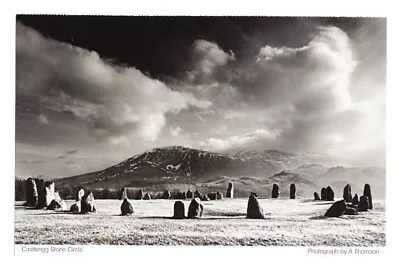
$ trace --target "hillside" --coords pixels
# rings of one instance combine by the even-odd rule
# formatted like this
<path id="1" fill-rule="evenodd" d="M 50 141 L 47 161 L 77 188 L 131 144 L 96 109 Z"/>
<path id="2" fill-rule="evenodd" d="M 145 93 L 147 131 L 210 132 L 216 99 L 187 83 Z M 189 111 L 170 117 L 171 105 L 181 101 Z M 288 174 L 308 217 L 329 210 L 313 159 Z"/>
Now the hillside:
<path id="1" fill-rule="evenodd" d="M 119 188 L 124 186 L 145 188 L 146 190 L 157 191 L 165 189 L 179 189 L 198 188 L 203 191 L 220 190 L 225 190 L 229 182 L 235 182 L 235 187 L 238 195 L 247 195 L 248 191 L 252 190 L 264 196 L 269 196 L 272 184 L 276 183 L 282 187 L 283 196 L 291 183 L 297 183 L 299 194 L 310 195 L 314 191 L 319 191 L 321 186 L 331 185 L 340 191 L 347 182 L 358 188 L 369 182 L 373 187 L 379 186 L 379 195 L 384 195 L 385 171 L 379 168 L 359 168 L 337 167 L 338 161 L 326 156 L 311 153 L 299 154 L 271 150 L 261 151 L 243 151 L 232 154 L 224 154 L 205 151 L 179 146 L 171 146 L 162 148 L 156 148 L 126 159 L 120 163 L 99 171 L 71 177 L 55 180 L 57 186 L 67 185 L 74 186 L 83 186 L 89 188 Z"/>

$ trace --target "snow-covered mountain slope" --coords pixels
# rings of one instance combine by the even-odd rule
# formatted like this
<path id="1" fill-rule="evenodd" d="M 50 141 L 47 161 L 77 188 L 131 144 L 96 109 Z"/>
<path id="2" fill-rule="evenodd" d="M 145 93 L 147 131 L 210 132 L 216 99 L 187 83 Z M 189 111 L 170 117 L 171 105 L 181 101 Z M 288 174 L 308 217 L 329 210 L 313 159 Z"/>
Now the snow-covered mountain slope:
<path id="1" fill-rule="evenodd" d="M 335 185 L 339 183 L 357 181 L 361 186 L 365 180 L 376 180 L 384 185 L 384 170 L 359 168 L 337 167 L 337 161 L 327 156 L 312 153 L 298 154 L 273 150 L 259 151 L 243 151 L 232 154 L 225 154 L 205 151 L 179 146 L 171 146 L 160 148 L 155 148 L 129 158 L 117 164 L 97 172 L 55 180 L 59 185 L 68 184 L 73 186 L 80 185 L 88 187 L 120 187 L 124 186 L 145 187 L 155 187 L 159 188 L 165 185 L 195 185 L 225 187 L 229 181 L 235 181 L 243 185 L 243 189 L 263 188 L 269 191 L 269 186 L 275 182 L 285 187 L 291 183 L 297 183 L 306 188 L 317 191 L 319 186 Z M 352 180 L 353 173 L 357 173 L 357 178 Z"/>

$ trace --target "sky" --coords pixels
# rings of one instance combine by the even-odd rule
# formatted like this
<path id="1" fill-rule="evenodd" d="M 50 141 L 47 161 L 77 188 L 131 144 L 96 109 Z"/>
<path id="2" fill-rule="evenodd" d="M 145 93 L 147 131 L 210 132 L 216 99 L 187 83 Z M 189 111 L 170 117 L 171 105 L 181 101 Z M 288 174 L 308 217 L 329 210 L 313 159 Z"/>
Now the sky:
<path id="1" fill-rule="evenodd" d="M 234 152 L 252 149 L 263 150 L 272 149 L 296 152 L 315 152 L 343 158 L 372 166 L 385 167 L 386 123 L 386 19 L 382 18 L 228 17 L 127 17 L 75 16 L 16 16 L 16 176 L 23 177 L 42 174 L 50 178 L 64 177 L 99 170 L 155 147 L 178 145 L 218 152 Z"/>

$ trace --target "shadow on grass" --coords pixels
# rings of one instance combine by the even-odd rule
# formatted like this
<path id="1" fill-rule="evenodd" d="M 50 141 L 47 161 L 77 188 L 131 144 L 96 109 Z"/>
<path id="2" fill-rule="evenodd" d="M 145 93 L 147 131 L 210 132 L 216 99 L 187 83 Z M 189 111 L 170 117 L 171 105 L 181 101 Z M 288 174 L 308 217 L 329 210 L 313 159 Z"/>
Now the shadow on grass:
<path id="1" fill-rule="evenodd" d="M 198 218 L 190 218 L 190 219 L 186 217 L 187 218 L 179 219 L 174 218 L 171 216 L 150 216 L 140 217 L 136 217 L 134 218 L 141 219 L 157 219 L 176 220 L 227 220 L 237 218 L 235 219 L 252 220 L 268 220 L 272 219 L 270 217 L 266 217 L 263 219 L 252 219 L 246 218 L 246 215 L 242 215 L 244 216 L 237 216 L 231 217 L 227 216 L 223 217 L 209 216 L 205 216 Z"/>
<path id="2" fill-rule="evenodd" d="M 304 199 L 299 202 L 303 203 L 314 202 L 316 203 L 321 202 L 326 202 L 322 200 L 308 199 Z"/>
<path id="3" fill-rule="evenodd" d="M 323 220 L 328 218 L 332 218 L 331 217 L 327 217 L 323 215 L 317 215 L 319 216 L 315 216 L 308 218 L 311 220 Z"/>
<path id="4" fill-rule="evenodd" d="M 327 201 L 329 202 L 324 202 L 313 204 L 316 205 L 331 205 L 335 202 L 333 201 Z"/>
<path id="5" fill-rule="evenodd" d="M 246 213 L 236 212 L 218 212 L 212 211 L 208 211 L 204 213 L 205 215 L 210 216 L 214 216 L 231 217 L 235 217 L 246 216 Z"/>
<path id="6" fill-rule="evenodd" d="M 347 215 L 345 215 L 338 217 L 329 217 L 322 215 L 318 215 L 320 216 L 315 216 L 308 218 L 311 220 L 319 220 L 330 219 L 334 218 L 332 219 L 345 219 Z"/>
<path id="7" fill-rule="evenodd" d="M 98 213 L 82 213 L 66 211 L 58 211 L 42 209 L 38 209 L 40 210 L 47 211 L 46 213 L 42 213 L 30 214 L 30 216 L 40 216 L 53 215 L 57 215 L 61 214 L 66 215 L 64 214 L 71 215 L 95 215 Z"/>

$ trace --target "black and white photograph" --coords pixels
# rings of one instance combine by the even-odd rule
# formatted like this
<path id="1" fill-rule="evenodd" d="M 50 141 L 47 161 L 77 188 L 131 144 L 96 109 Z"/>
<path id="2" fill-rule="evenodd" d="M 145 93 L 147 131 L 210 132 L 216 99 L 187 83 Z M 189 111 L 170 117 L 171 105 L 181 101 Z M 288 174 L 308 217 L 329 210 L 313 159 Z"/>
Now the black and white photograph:
<path id="1" fill-rule="evenodd" d="M 386 247 L 386 117 L 387 19 L 383 17 L 221 16 L 137 16 L 16 14 L 15 19 L 15 169 L 14 245 L 244 246 L 305 247 Z"/>

